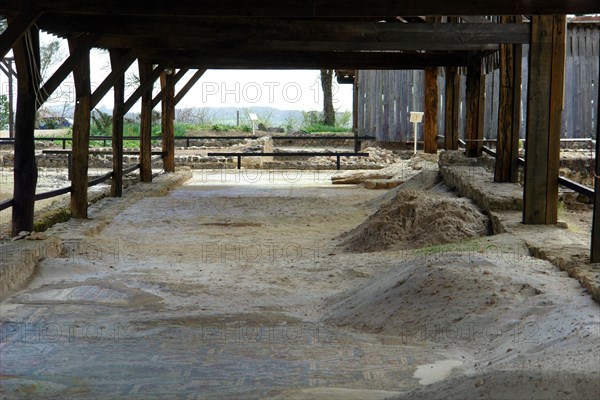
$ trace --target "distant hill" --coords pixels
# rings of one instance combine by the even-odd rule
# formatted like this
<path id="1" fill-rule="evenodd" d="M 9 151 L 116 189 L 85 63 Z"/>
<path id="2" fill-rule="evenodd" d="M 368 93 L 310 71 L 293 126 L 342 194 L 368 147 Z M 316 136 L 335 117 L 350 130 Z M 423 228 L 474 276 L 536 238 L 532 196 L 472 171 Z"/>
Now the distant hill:
<path id="1" fill-rule="evenodd" d="M 235 125 L 237 121 L 237 113 L 239 112 L 241 125 L 250 124 L 247 114 L 247 112 L 255 113 L 259 117 L 260 121 L 270 126 L 285 126 L 289 124 L 300 125 L 303 120 L 303 112 L 299 110 L 283 110 L 270 107 L 210 107 L 204 108 L 197 107 L 193 108 L 181 108 L 176 110 L 176 120 L 180 122 L 184 122 L 196 124 L 228 124 Z M 49 105 L 45 107 L 59 115 L 63 115 L 63 105 Z M 139 112 L 129 112 L 126 117 L 136 120 L 139 116 Z M 73 117 L 73 108 L 69 108 L 64 113 L 64 117 L 69 118 Z M 112 109 L 102 106 L 97 108 L 104 113 L 112 114 Z"/>
<path id="2" fill-rule="evenodd" d="M 247 113 L 256 113 L 260 121 L 272 126 L 282 126 L 293 122 L 299 125 L 303 120 L 303 115 L 302 111 L 296 110 L 282 110 L 271 107 L 251 107 L 247 108 L 229 107 L 213 107 L 211 108 L 203 108 L 181 109 L 176 112 L 180 117 L 184 117 L 186 113 L 194 115 L 198 115 L 207 120 L 215 123 L 230 124 L 235 124 L 237 121 L 237 114 L 239 111 L 240 119 L 240 124 L 251 124 Z"/>

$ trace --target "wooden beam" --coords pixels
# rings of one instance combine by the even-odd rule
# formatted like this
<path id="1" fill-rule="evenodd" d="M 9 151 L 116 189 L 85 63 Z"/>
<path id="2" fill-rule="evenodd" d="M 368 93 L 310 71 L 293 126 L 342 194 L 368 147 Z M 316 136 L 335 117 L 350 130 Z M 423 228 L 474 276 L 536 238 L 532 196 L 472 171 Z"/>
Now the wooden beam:
<path id="1" fill-rule="evenodd" d="M 7 77 L 12 78 L 10 77 L 17 78 L 17 74 L 12 67 L 13 58 L 6 58 L 2 60 L 0 60 L 0 69 Z"/>
<path id="2" fill-rule="evenodd" d="M 40 103 L 38 104 L 38 108 L 42 106 L 50 97 L 63 81 L 73 72 L 75 67 L 79 64 L 84 57 L 89 57 L 89 52 L 97 39 L 96 37 L 88 35 L 78 39 L 73 45 L 77 47 L 72 48 L 69 56 L 54 73 L 44 84 L 40 91 Z"/>
<path id="3" fill-rule="evenodd" d="M 600 263 L 600 123 L 597 121 L 596 125 L 597 129 L 596 134 L 595 169 L 595 193 L 593 217 L 592 231 L 591 260 L 592 263 Z M 600 100 L 597 104 L 597 116 L 600 116 Z"/>
<path id="4" fill-rule="evenodd" d="M 184 86 L 179 91 L 176 95 L 174 99 L 175 105 L 177 105 L 185 96 L 197 82 L 204 74 L 206 71 L 206 69 L 198 69 L 193 75 Z"/>
<path id="5" fill-rule="evenodd" d="M 128 52 L 117 50 L 110 50 L 110 56 L 112 69 L 111 74 L 121 72 L 114 80 L 114 101 L 112 125 L 112 141 L 113 163 L 113 175 L 111 183 L 111 197 L 121 197 L 123 190 L 123 132 L 124 110 L 125 74 L 127 69 L 125 65 L 129 66 L 132 62 Z"/>
<path id="6" fill-rule="evenodd" d="M 438 116 L 438 104 L 439 94 L 437 78 L 438 78 L 438 69 L 433 67 L 425 68 L 425 83 L 424 87 L 425 109 L 424 134 L 424 153 L 437 154 Z"/>
<path id="7" fill-rule="evenodd" d="M 41 14 L 41 11 L 31 12 L 24 11 L 18 14 L 8 20 L 8 25 L 5 31 L 0 36 L 0 59 L 3 59 L 10 50 L 23 36 L 35 22 Z"/>
<path id="8" fill-rule="evenodd" d="M 113 86 L 119 82 L 122 78 L 135 59 L 131 51 L 117 51 L 114 55 L 111 50 L 111 71 L 101 84 L 95 90 L 92 95 L 91 102 L 91 109 L 95 108 L 97 105 Z"/>
<path id="9" fill-rule="evenodd" d="M 147 88 L 141 95 L 140 133 L 140 164 L 141 162 L 140 178 L 141 182 L 152 182 L 151 154 L 152 114 L 152 89 L 155 79 L 155 73 L 159 70 L 159 74 L 165 69 L 157 67 L 153 70 L 152 65 L 142 61 L 138 61 L 140 82 L 140 88 Z M 125 107 L 127 110 L 127 102 Z"/>
<path id="10" fill-rule="evenodd" d="M 125 115 L 142 96 L 145 92 L 146 94 L 150 88 L 150 93 L 153 86 L 157 79 L 159 78 L 163 70 L 171 64 L 166 62 L 159 63 L 153 70 L 151 67 L 151 63 L 144 61 L 146 64 L 150 65 L 150 69 L 146 77 L 142 80 L 140 75 L 140 85 L 129 97 L 126 101 L 124 109 Z M 140 63 L 138 59 L 138 68 Z M 144 66 L 144 71 L 146 68 Z"/>
<path id="11" fill-rule="evenodd" d="M 175 101 L 174 103 L 175 89 L 175 74 L 173 70 L 165 70 L 160 76 L 163 95 L 161 120 L 162 124 L 162 149 L 164 154 L 163 157 L 163 163 L 165 172 L 175 172 L 175 160 L 174 156 L 175 150 L 174 127 Z"/>
<path id="12" fill-rule="evenodd" d="M 557 223 L 558 193 L 558 179 L 560 156 L 560 134 L 564 95 L 566 24 L 566 15 L 558 16 L 532 16 L 531 21 L 531 41 L 529 59 L 529 69 L 526 157 L 523 222 L 527 224 L 553 224 Z"/>
<path id="13" fill-rule="evenodd" d="M 225 46 L 243 46 L 259 41 L 266 45 L 272 43 L 287 44 L 336 42 L 341 45 L 354 44 L 396 44 L 395 49 L 417 49 L 417 45 L 424 46 L 423 50 L 430 48 L 443 50 L 462 49 L 466 46 L 483 46 L 502 43 L 528 43 L 529 33 L 525 26 L 473 23 L 465 24 L 451 23 L 437 24 L 431 23 L 409 24 L 380 22 L 376 20 L 317 20 L 286 18 L 253 18 L 245 16 L 241 18 L 183 17 L 174 18 L 162 17 L 124 17 L 88 15 L 81 15 L 76 18 L 67 15 L 47 14 L 40 19 L 40 26 L 50 31 L 59 33 L 64 31 L 99 34 L 106 38 L 104 45 L 111 47 L 128 43 L 127 47 L 131 47 L 131 39 L 138 46 L 203 49 L 210 43 L 220 43 Z"/>
<path id="14" fill-rule="evenodd" d="M 353 122 L 352 124 L 353 128 L 352 128 L 355 139 L 354 142 L 354 151 L 358 153 L 361 149 L 361 145 L 358 139 L 359 132 L 358 125 L 359 98 L 359 74 L 358 70 L 354 71 L 353 96 L 353 105 L 352 112 L 353 116 L 352 120 Z"/>
<path id="15" fill-rule="evenodd" d="M 161 84 L 161 89 L 158 94 L 154 97 L 152 101 L 152 105 L 153 109 L 163 100 L 165 87 L 164 88 Z M 185 68 L 183 69 L 178 70 L 173 79 L 174 81 L 174 85 L 176 85 L 178 81 L 180 81 L 183 77 L 189 70 L 190 69 Z M 162 78 L 162 73 L 161 75 L 161 80 Z"/>
<path id="16" fill-rule="evenodd" d="M 17 73 L 13 70 L 12 59 L 8 59 L 6 63 L 6 67 L 9 71 L 7 72 L 9 88 L 8 86 L 8 105 L 9 107 L 8 112 L 8 116 L 9 138 L 15 138 L 14 113 L 14 89 L 13 80 L 17 78 Z"/>
<path id="17" fill-rule="evenodd" d="M 81 58 L 78 65 L 73 70 L 74 82 L 76 97 L 73 127 L 72 156 L 72 183 L 71 200 L 70 204 L 72 217 L 77 218 L 87 218 L 88 204 L 88 175 L 89 153 L 90 120 L 91 114 L 91 88 L 90 67 L 89 48 L 81 43 L 80 39 L 70 38 L 69 43 L 70 51 L 77 52 L 82 48 L 86 49 L 85 53 Z"/>
<path id="18" fill-rule="evenodd" d="M 169 58 L 172 62 L 171 66 L 177 68 L 216 69 L 321 69 L 325 68 L 336 69 L 392 69 L 396 70 L 405 69 L 423 69 L 427 67 L 448 66 L 466 66 L 475 53 L 463 52 L 412 53 L 394 52 L 289 52 L 255 52 L 233 51 L 187 51 L 179 52 L 167 49 L 154 50 L 142 49 L 135 50 L 138 57 L 156 63 Z"/>
<path id="19" fill-rule="evenodd" d="M 15 43 L 13 50 L 18 78 L 18 85 L 17 108 L 15 123 L 14 174 L 13 205 L 12 210 L 12 235 L 16 236 L 20 231 L 32 231 L 34 220 L 34 199 L 38 173 L 35 158 L 34 132 L 36 112 L 36 95 L 39 83 L 35 78 L 40 75 L 36 70 L 39 66 L 39 31 L 34 27 L 30 27 L 25 36 L 21 35 Z M 29 48 L 26 42 L 30 42 Z"/>
<path id="20" fill-rule="evenodd" d="M 311 1 L 303 2 L 288 0 L 221 0 L 217 2 L 190 0 L 175 0 L 168 2 L 156 0 L 133 0 L 117 3 L 113 0 L 99 0 L 92 2 L 83 2 L 79 0 L 54 0 L 50 2 L 44 2 L 44 9 L 48 12 L 73 13 L 78 15 L 85 14 L 110 14 L 116 17 L 121 15 L 142 16 L 147 15 L 170 16 L 208 16 L 220 18 L 239 17 L 294 17 L 315 18 L 338 17 L 364 18 L 371 17 L 387 17 L 394 18 L 399 15 L 415 16 L 428 15 L 485 15 L 546 14 L 589 14 L 598 12 L 598 4 L 596 0 L 517 0 L 508 2 L 504 0 L 489 0 L 480 2 L 450 1 L 445 0 L 425 1 L 401 0 L 397 1 L 381 0 L 364 1 L 350 0 Z M 20 9 L 34 9 L 39 6 L 39 0 L 3 0 L 0 12 L 10 13 Z"/>
<path id="21" fill-rule="evenodd" d="M 460 107 L 460 76 L 456 67 L 446 67 L 445 106 L 445 150 L 458 150 Z"/>
<path id="22" fill-rule="evenodd" d="M 485 80 L 483 79 L 482 72 L 481 60 L 475 60 L 468 66 L 467 73 L 466 102 L 466 155 L 469 157 L 478 157 L 482 155 L 483 141 L 483 132 L 485 89 Z"/>
<path id="23" fill-rule="evenodd" d="M 494 42 L 477 43 L 477 41 L 461 38 L 455 41 L 445 38 L 435 41 L 430 38 L 428 40 L 412 38 L 416 35 L 406 35 L 403 40 L 385 41 L 381 39 L 370 41 L 354 41 L 340 40 L 336 41 L 298 40 L 252 40 L 248 36 L 226 40 L 220 37 L 214 39 L 200 38 L 175 38 L 171 37 L 149 38 L 139 38 L 124 36 L 102 36 L 98 44 L 99 47 L 106 48 L 166 49 L 171 49 L 179 51 L 185 51 L 201 49 L 208 51 L 221 50 L 254 52 L 259 51 L 314 51 L 318 52 L 335 51 L 487 51 L 498 50 L 498 43 Z"/>
<path id="24" fill-rule="evenodd" d="M 500 60 L 500 81 L 497 150 L 494 181 L 499 182 L 516 182 L 518 178 L 519 137 L 521 124 L 521 103 L 522 53 L 522 45 L 501 45 L 499 54 Z M 501 20 L 505 23 L 513 23 L 517 21 L 516 17 L 509 17 L 503 16 Z"/>

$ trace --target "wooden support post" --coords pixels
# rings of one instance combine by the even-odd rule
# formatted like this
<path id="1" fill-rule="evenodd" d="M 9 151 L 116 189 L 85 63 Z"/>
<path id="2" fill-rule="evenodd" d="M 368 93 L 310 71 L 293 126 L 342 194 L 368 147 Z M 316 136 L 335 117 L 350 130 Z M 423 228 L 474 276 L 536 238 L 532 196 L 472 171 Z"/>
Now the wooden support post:
<path id="1" fill-rule="evenodd" d="M 133 55 L 132 51 L 127 51 L 123 52 L 111 52 L 111 71 L 101 84 L 98 86 L 92 94 L 91 109 L 95 108 L 96 106 L 114 85 L 118 84 L 135 59 Z M 117 64 L 114 63 L 118 60 Z"/>
<path id="2" fill-rule="evenodd" d="M 174 153 L 175 149 L 174 128 L 174 121 L 175 105 L 174 101 L 175 91 L 175 71 L 171 69 L 167 69 L 162 73 L 160 78 L 163 95 L 162 102 L 162 112 L 161 116 L 162 128 L 162 140 L 163 160 L 163 164 L 165 172 L 175 172 L 175 162 Z"/>
<path id="3" fill-rule="evenodd" d="M 429 67 L 425 69 L 424 102 L 425 111 L 424 132 L 424 153 L 437 154 L 438 119 L 438 113 L 439 91 L 437 79 L 438 77 L 438 67 Z M 428 23 L 439 24 L 443 21 L 441 16 L 432 16 L 425 18 Z"/>
<path id="4" fill-rule="evenodd" d="M 359 133 L 358 126 L 358 118 L 359 96 L 359 84 L 358 79 L 359 71 L 355 70 L 354 78 L 353 91 L 353 122 L 354 144 L 354 151 L 358 153 L 361 149 L 361 144 L 358 138 Z"/>
<path id="5" fill-rule="evenodd" d="M 177 105 L 189 91 L 197 82 L 203 75 L 206 71 L 206 69 L 198 69 L 193 75 L 185 85 L 180 90 L 176 95 L 175 98 L 175 105 Z"/>
<path id="6" fill-rule="evenodd" d="M 190 69 L 184 68 L 179 70 L 178 70 L 173 79 L 173 85 L 176 85 L 185 75 L 189 70 Z M 153 109 L 163 100 L 164 94 L 164 87 L 161 86 L 161 90 L 160 91 L 157 95 L 153 97 L 152 104 Z M 162 73 L 161 76 L 162 78 Z"/>
<path id="7" fill-rule="evenodd" d="M 17 108 L 15 124 L 14 187 L 12 215 L 12 235 L 16 236 L 20 231 L 33 231 L 34 213 L 34 198 L 38 173 L 35 158 L 34 131 L 36 111 L 37 110 L 36 95 L 39 83 L 36 77 L 40 76 L 35 69 L 39 64 L 40 55 L 39 48 L 39 31 L 33 27 L 15 43 L 13 50 L 18 78 L 18 85 Z"/>
<path id="8" fill-rule="evenodd" d="M 445 150 L 458 150 L 460 107 L 460 76 L 456 67 L 446 67 L 446 78 L 445 95 L 446 99 L 445 106 Z"/>
<path id="9" fill-rule="evenodd" d="M 529 60 L 529 69 L 527 128 L 524 200 L 523 222 L 527 224 L 555 224 L 557 220 L 558 196 L 558 181 L 560 154 L 560 137 L 564 92 L 566 41 L 566 15 L 558 16 L 532 16 L 531 21 L 531 39 Z"/>
<path id="10" fill-rule="evenodd" d="M 17 43 L 34 23 L 41 14 L 41 12 L 23 12 L 14 17 L 9 19 L 9 23 L 7 28 L 0 36 L 0 59 L 4 58 L 13 45 L 16 45 Z"/>
<path id="11" fill-rule="evenodd" d="M 162 71 L 168 67 L 170 63 L 161 63 L 153 69 L 149 67 L 145 81 L 140 79 L 140 84 L 136 90 L 129 96 L 125 102 L 125 108 L 124 112 L 127 113 L 133 106 L 137 101 L 141 99 L 142 95 L 149 90 L 151 91 L 157 79 L 159 78 Z M 142 61 L 138 61 L 138 68 L 141 62 Z M 151 107 L 152 110 L 155 107 Z"/>
<path id="12" fill-rule="evenodd" d="M 147 183 L 152 181 L 151 150 L 152 110 L 152 85 L 149 85 L 148 89 L 143 92 L 141 98 L 140 133 L 140 161 L 141 165 L 140 176 L 140 180 Z M 138 61 L 139 66 L 140 86 L 144 85 L 147 86 L 147 82 L 152 78 L 152 65 L 146 62 Z"/>
<path id="13" fill-rule="evenodd" d="M 9 122 L 8 120 L 9 130 L 9 138 L 15 138 L 14 113 L 13 111 L 14 99 L 13 81 L 14 75 L 12 63 L 12 59 L 7 62 L 8 76 L 8 81 L 9 85 L 8 90 L 8 103 L 9 107 L 8 114 Z"/>
<path id="14" fill-rule="evenodd" d="M 41 90 L 39 96 L 41 100 L 39 107 L 46 101 L 59 86 L 71 73 L 77 65 L 79 65 L 82 59 L 89 56 L 89 52 L 93 45 L 97 39 L 95 36 L 85 36 L 78 39 L 72 46 L 70 44 L 70 55 L 44 84 Z"/>
<path id="15" fill-rule="evenodd" d="M 430 67 L 425 69 L 425 110 L 424 133 L 424 152 L 427 153 L 433 154 L 437 153 L 438 115 L 438 101 L 439 97 L 437 80 L 438 76 L 438 69 Z"/>
<path id="16" fill-rule="evenodd" d="M 595 158 L 595 195 L 593 216 L 592 233 L 591 258 L 591 263 L 600 263 L 600 123 L 597 122 Z M 600 116 L 600 100 L 597 104 L 597 116 Z M 598 80 L 600 83 L 600 75 Z"/>
<path id="17" fill-rule="evenodd" d="M 469 157 L 479 157 L 482 153 L 483 143 L 482 143 L 484 127 L 485 95 L 485 81 L 482 75 L 481 59 L 476 58 L 468 65 L 467 72 L 466 105 L 466 155 Z"/>
<path id="18" fill-rule="evenodd" d="M 73 127 L 72 155 L 72 183 L 71 200 L 70 204 L 72 217 L 77 218 L 87 218 L 88 202 L 88 179 L 89 147 L 91 103 L 91 88 L 90 67 L 89 48 L 73 70 L 74 81 L 76 96 Z M 69 38 L 69 46 L 71 51 L 77 51 L 82 45 L 74 38 Z"/>
<path id="19" fill-rule="evenodd" d="M 500 48 L 500 82 L 497 151 L 494 181 L 499 182 L 516 182 L 518 178 L 518 161 L 519 139 L 521 120 L 521 107 L 522 45 L 502 44 Z M 502 16 L 502 23 L 509 23 L 520 22 L 520 17 L 510 17 Z"/>
<path id="20" fill-rule="evenodd" d="M 125 71 L 122 71 L 120 75 L 114 82 L 114 101 L 112 127 L 112 141 L 113 163 L 113 175 L 111 183 L 111 197 L 121 197 L 123 188 L 123 129 L 125 79 L 124 75 Z M 123 61 L 128 55 L 120 50 L 110 50 L 111 67 L 113 71 L 122 69 Z M 130 64 L 128 61 L 126 64 Z"/>

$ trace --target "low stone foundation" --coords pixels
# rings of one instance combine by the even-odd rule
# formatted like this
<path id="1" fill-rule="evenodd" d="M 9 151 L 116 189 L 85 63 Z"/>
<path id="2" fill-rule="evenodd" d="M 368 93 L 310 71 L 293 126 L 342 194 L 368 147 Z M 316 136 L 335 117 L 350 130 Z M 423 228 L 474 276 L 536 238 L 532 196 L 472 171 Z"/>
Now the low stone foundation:
<path id="1" fill-rule="evenodd" d="M 589 233 L 577 235 L 569 231 L 567 225 L 563 223 L 555 225 L 522 225 L 522 187 L 518 184 L 493 182 L 493 172 L 484 166 L 487 162 L 483 159 L 466 158 L 459 150 L 440 153 L 439 162 L 440 173 L 446 185 L 455 190 L 462 196 L 471 198 L 478 206 L 489 214 L 494 234 L 507 232 L 515 235 L 524 241 L 532 256 L 549 261 L 579 281 L 591 294 L 596 301 L 600 302 L 600 265 L 589 264 Z M 567 199 L 571 191 L 561 190 L 561 199 Z"/>
<path id="2" fill-rule="evenodd" d="M 37 241 L 22 240 L 15 242 L 0 244 L 0 299 L 4 298 L 12 291 L 25 285 L 33 275 L 40 260 L 59 256 L 62 250 L 62 241 L 57 237 L 51 237 L 42 241 Z"/>
<path id="3" fill-rule="evenodd" d="M 461 151 L 447 151 L 441 153 L 439 159 L 439 169 L 445 183 L 449 188 L 454 189 L 462 196 L 471 198 L 479 207 L 487 211 L 494 210 L 521 210 L 523 205 L 522 198 L 522 188 L 519 184 L 505 183 L 498 183 L 494 182 L 493 173 L 487 168 L 488 160 L 485 158 L 478 159 L 465 157 Z"/>

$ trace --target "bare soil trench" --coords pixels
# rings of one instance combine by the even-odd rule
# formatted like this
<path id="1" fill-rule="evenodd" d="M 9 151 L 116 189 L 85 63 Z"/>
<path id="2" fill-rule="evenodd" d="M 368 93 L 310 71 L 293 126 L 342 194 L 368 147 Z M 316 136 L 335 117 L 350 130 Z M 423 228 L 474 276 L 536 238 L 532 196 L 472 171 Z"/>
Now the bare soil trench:
<path id="1" fill-rule="evenodd" d="M 374 211 L 373 206 L 387 191 L 375 191 L 352 185 L 331 185 L 329 171 L 240 171 L 195 171 L 193 179 L 165 196 L 132 201 L 93 236 L 62 238 L 68 249 L 61 258 L 44 260 L 28 287 L 0 303 L 0 398 L 153 399 L 178 398 L 211 399 L 531 399 L 596 399 L 600 394 L 600 309 L 575 281 L 547 262 L 530 258 L 521 241 L 510 235 L 488 236 L 417 249 L 405 245 L 383 251 L 349 252 L 343 245 L 344 234 L 360 226 Z M 104 212 L 111 211 L 110 199 L 105 199 Z"/>

